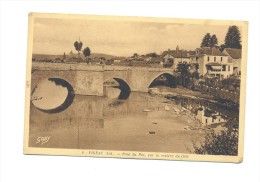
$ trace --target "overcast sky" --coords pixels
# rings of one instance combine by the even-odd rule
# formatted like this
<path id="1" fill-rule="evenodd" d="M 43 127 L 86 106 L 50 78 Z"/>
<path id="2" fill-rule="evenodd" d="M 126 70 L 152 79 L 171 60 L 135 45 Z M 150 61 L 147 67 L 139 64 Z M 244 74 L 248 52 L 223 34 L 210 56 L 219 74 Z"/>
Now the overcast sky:
<path id="1" fill-rule="evenodd" d="M 90 20 L 60 19 L 35 18 L 34 26 L 34 30 L 33 53 L 38 54 L 54 54 L 59 55 L 64 53 L 68 54 L 71 50 L 76 53 L 73 43 L 80 38 L 83 43 L 83 48 L 89 46 L 92 53 L 102 53 L 117 56 L 131 56 L 133 53 L 144 54 L 152 52 L 160 53 L 165 50 L 171 49 L 175 49 L 178 44 L 180 49 L 193 50 L 199 46 L 204 35 L 208 32 L 217 36 L 220 46 L 223 42 L 229 26 L 207 26 L 186 24 L 139 22 L 114 21 Z"/>

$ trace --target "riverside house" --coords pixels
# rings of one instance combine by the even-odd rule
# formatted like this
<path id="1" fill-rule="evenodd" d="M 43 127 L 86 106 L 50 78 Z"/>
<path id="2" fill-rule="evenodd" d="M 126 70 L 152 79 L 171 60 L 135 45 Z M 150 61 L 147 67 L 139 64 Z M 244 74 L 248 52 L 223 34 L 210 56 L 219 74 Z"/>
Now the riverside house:
<path id="1" fill-rule="evenodd" d="M 215 48 L 203 47 L 205 48 L 197 48 L 195 51 L 195 55 L 191 55 L 191 63 L 197 63 L 199 68 L 198 71 L 200 75 L 212 77 L 218 77 L 222 79 L 227 78 L 232 74 L 233 74 L 233 65 L 232 61 L 229 60 L 227 55 L 221 52 L 219 49 Z"/>
<path id="2" fill-rule="evenodd" d="M 227 55 L 228 56 L 228 60 L 233 63 L 233 73 L 236 75 L 240 75 L 241 73 L 241 49 L 229 48 L 225 48 L 227 49 L 224 49 L 223 53 Z"/>
<path id="3" fill-rule="evenodd" d="M 168 51 L 164 51 L 162 54 L 162 56 L 164 63 L 164 67 L 170 67 L 176 69 L 178 64 L 186 62 L 186 63 L 190 63 L 190 52 L 185 50 L 180 50 L 178 45 L 177 44 L 176 50 L 172 50 L 168 49 Z"/>

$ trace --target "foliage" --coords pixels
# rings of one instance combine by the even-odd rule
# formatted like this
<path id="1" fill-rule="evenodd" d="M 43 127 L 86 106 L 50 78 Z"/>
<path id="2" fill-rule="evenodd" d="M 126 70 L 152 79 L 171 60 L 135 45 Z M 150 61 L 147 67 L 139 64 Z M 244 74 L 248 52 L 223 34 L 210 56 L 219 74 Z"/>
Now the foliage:
<path id="1" fill-rule="evenodd" d="M 86 57 L 90 56 L 91 52 L 89 47 L 85 47 L 87 48 L 84 48 L 83 53 L 85 57 Z"/>
<path id="2" fill-rule="evenodd" d="M 145 55 L 148 57 L 157 57 L 159 56 L 155 53 L 149 53 Z"/>
<path id="3" fill-rule="evenodd" d="M 199 79 L 199 75 L 198 71 L 195 71 L 191 73 L 189 77 L 192 78 L 194 78 Z"/>
<path id="4" fill-rule="evenodd" d="M 136 53 L 134 53 L 132 57 L 133 58 L 137 58 L 139 55 Z"/>
<path id="5" fill-rule="evenodd" d="M 226 48 L 225 45 L 226 44 L 221 44 L 219 48 L 219 49 L 221 52 Z"/>
<path id="6" fill-rule="evenodd" d="M 87 48 L 84 48 L 83 53 L 85 57 L 86 57 L 90 56 L 91 52 L 89 47 L 85 47 Z M 89 59 L 88 59 L 86 61 L 89 65 Z"/>
<path id="7" fill-rule="evenodd" d="M 234 48 L 241 49 L 242 45 L 241 47 L 241 37 L 240 32 L 237 26 L 233 25 L 234 26 L 230 26 L 226 35 L 225 40 L 225 48 Z"/>
<path id="8" fill-rule="evenodd" d="M 203 38 L 201 44 L 201 48 L 206 47 L 213 47 L 217 46 L 218 42 L 218 40 L 215 34 L 214 33 L 211 37 L 210 33 L 206 33 L 206 34 Z"/>
<path id="9" fill-rule="evenodd" d="M 236 156 L 238 153 L 238 129 L 236 128 L 231 129 L 230 127 L 230 129 L 226 129 L 218 133 L 213 130 L 211 130 L 207 133 L 204 141 L 201 146 L 194 146 L 194 152 L 197 154 L 216 155 L 225 155 Z"/>
<path id="10" fill-rule="evenodd" d="M 218 44 L 218 40 L 215 34 L 211 36 L 210 33 L 207 33 L 204 37 L 201 44 L 201 47 L 213 47 L 217 45 Z"/>
<path id="11" fill-rule="evenodd" d="M 179 63 L 177 66 L 177 70 L 181 75 L 182 76 L 188 76 L 190 74 L 189 70 L 190 66 L 191 65 L 185 62 L 183 63 Z"/>
<path id="12" fill-rule="evenodd" d="M 195 70 L 198 70 L 199 68 L 199 64 L 197 63 L 195 63 Z"/>
<path id="13" fill-rule="evenodd" d="M 213 34 L 211 38 L 210 44 L 211 43 L 210 47 L 214 47 L 214 46 L 218 45 L 218 40 L 215 34 Z"/>
<path id="14" fill-rule="evenodd" d="M 203 38 L 201 44 L 202 49 L 204 47 L 210 47 L 211 43 L 211 37 L 210 33 L 207 33 Z"/>
<path id="15" fill-rule="evenodd" d="M 81 41 L 75 41 L 74 44 L 75 49 L 79 52 L 80 51 L 81 51 L 83 45 Z"/>
<path id="16" fill-rule="evenodd" d="M 183 86 L 186 86 L 185 80 L 190 74 L 189 69 L 191 65 L 185 62 L 183 63 L 179 63 L 177 66 L 177 72 L 180 73 L 181 79 L 182 77 L 182 82 Z"/>
<path id="17" fill-rule="evenodd" d="M 240 80 L 238 79 L 234 76 L 229 76 L 231 77 L 221 80 L 220 87 L 221 88 L 225 88 L 223 89 L 229 90 L 236 89 L 240 87 Z"/>
<path id="18" fill-rule="evenodd" d="M 214 87 L 214 88 L 218 87 L 219 83 L 220 83 L 220 79 L 218 77 L 210 78 L 206 77 L 205 80 L 205 84 L 210 87 Z"/>
<path id="19" fill-rule="evenodd" d="M 75 49 L 78 51 L 78 63 L 80 59 L 80 52 L 82 48 L 83 44 L 81 41 L 75 41 L 74 44 Z"/>

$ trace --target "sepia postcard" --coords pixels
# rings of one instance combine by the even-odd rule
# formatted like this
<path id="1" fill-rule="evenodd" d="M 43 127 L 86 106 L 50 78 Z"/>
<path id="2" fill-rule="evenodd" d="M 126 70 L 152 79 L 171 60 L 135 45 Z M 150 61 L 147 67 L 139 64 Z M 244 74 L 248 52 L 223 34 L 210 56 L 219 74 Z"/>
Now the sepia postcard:
<path id="1" fill-rule="evenodd" d="M 61 14 L 29 13 L 25 116 L 24 143 L 24 154 L 62 155 L 123 158 L 228 162 L 241 163 L 243 159 L 245 112 L 247 45 L 248 22 L 235 20 L 216 20 L 110 16 Z"/>

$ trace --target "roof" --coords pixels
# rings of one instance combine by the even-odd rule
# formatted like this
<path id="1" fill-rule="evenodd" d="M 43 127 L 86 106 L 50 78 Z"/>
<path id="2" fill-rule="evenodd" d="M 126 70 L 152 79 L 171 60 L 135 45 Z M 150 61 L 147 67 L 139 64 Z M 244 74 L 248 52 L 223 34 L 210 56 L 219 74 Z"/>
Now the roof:
<path id="1" fill-rule="evenodd" d="M 200 49 L 200 54 L 202 54 L 214 56 L 228 56 L 223 53 L 218 49 L 214 47 L 213 48 L 207 47 L 203 47 L 205 48 Z"/>
<path id="2" fill-rule="evenodd" d="M 229 56 L 233 58 L 234 59 L 240 59 L 241 57 L 241 49 L 230 48 L 226 48 L 225 50 Z"/>
<path id="3" fill-rule="evenodd" d="M 179 51 L 175 50 L 167 50 L 169 51 L 165 51 L 162 53 L 162 57 L 167 56 L 165 55 L 169 54 L 175 58 L 186 58 L 190 57 L 190 52 L 185 50 L 177 50 Z"/>

